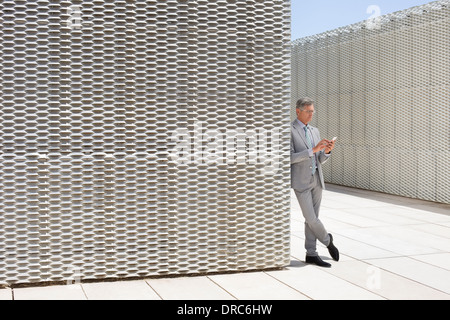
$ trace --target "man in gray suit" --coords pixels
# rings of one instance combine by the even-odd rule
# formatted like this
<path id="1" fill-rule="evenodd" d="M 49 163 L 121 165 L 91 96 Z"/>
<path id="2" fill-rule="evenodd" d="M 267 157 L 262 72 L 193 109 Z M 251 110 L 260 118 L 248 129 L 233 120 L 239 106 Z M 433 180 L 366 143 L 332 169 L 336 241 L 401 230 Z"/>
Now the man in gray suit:
<path id="1" fill-rule="evenodd" d="M 322 170 L 322 164 L 326 162 L 330 156 L 335 144 L 335 140 L 320 139 L 319 129 L 308 125 L 312 119 L 314 112 L 314 102 L 309 98 L 302 98 L 297 101 L 296 108 L 297 119 L 292 123 L 291 134 L 291 186 L 294 190 L 302 211 L 305 221 L 305 235 L 306 263 L 310 263 L 325 267 L 331 267 L 331 265 L 320 258 L 316 249 L 316 242 L 318 240 L 327 247 L 332 258 L 337 261 L 339 260 L 339 250 L 334 246 L 332 235 L 327 232 L 323 224 L 318 218 L 322 195 L 322 191 L 325 187 Z"/>

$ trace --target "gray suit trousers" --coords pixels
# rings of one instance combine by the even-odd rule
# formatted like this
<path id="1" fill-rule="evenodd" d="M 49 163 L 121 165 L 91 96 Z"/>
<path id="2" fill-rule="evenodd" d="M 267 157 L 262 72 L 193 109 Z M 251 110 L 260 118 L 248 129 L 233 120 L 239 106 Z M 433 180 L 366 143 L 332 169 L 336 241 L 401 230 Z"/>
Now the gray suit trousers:
<path id="1" fill-rule="evenodd" d="M 316 170 L 315 174 L 311 178 L 313 181 L 312 186 L 313 187 L 301 192 L 294 189 L 297 198 L 302 212 L 305 219 L 305 247 L 307 256 L 318 256 L 316 245 L 317 240 L 318 240 L 327 247 L 330 242 L 330 238 L 323 224 L 319 219 L 319 213 L 322 196 L 322 189 L 318 172 Z"/>

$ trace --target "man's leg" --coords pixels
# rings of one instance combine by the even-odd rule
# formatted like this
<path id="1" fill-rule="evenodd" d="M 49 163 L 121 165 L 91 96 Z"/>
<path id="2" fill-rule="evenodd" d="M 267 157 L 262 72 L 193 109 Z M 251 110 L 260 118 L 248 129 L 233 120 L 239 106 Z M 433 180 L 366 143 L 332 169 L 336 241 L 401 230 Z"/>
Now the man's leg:
<path id="1" fill-rule="evenodd" d="M 305 220 L 305 247 L 307 256 L 317 256 L 316 244 L 317 240 L 327 246 L 330 242 L 330 238 L 323 224 L 318 218 L 318 216 L 322 194 L 322 189 L 316 178 L 316 180 L 313 188 L 303 192 L 299 192 L 294 190 L 296 195 Z"/>
<path id="2" fill-rule="evenodd" d="M 323 190 L 321 186 L 319 175 L 320 174 L 316 171 L 314 176 L 315 180 L 315 185 L 312 189 L 311 192 L 313 205 L 316 218 L 320 225 L 321 225 L 320 230 L 322 237 L 318 236 L 317 235 L 318 240 L 326 246 L 328 246 L 330 239 L 329 235 L 321 221 L 319 219 L 319 215 L 322 197 Z"/>

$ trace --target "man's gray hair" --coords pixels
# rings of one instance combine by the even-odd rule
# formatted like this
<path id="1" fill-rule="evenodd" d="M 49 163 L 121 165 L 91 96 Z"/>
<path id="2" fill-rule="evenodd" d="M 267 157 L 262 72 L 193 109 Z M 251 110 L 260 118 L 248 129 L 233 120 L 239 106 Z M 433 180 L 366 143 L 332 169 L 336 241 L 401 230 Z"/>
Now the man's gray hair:
<path id="1" fill-rule="evenodd" d="M 303 98 L 301 98 L 297 101 L 296 106 L 297 109 L 304 110 L 305 105 L 306 106 L 309 106 L 314 104 L 314 102 L 311 98 L 305 97 Z"/>

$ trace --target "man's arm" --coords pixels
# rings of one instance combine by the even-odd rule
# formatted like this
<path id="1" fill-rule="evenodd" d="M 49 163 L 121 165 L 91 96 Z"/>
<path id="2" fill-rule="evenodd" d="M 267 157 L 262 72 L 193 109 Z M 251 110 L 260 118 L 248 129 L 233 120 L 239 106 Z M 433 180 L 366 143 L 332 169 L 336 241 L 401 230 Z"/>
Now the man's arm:
<path id="1" fill-rule="evenodd" d="M 291 139 L 290 143 L 291 151 L 291 164 L 297 163 L 310 159 L 310 150 L 306 149 L 300 152 L 295 152 L 294 143 L 294 137 L 292 133 L 291 134 Z"/>

